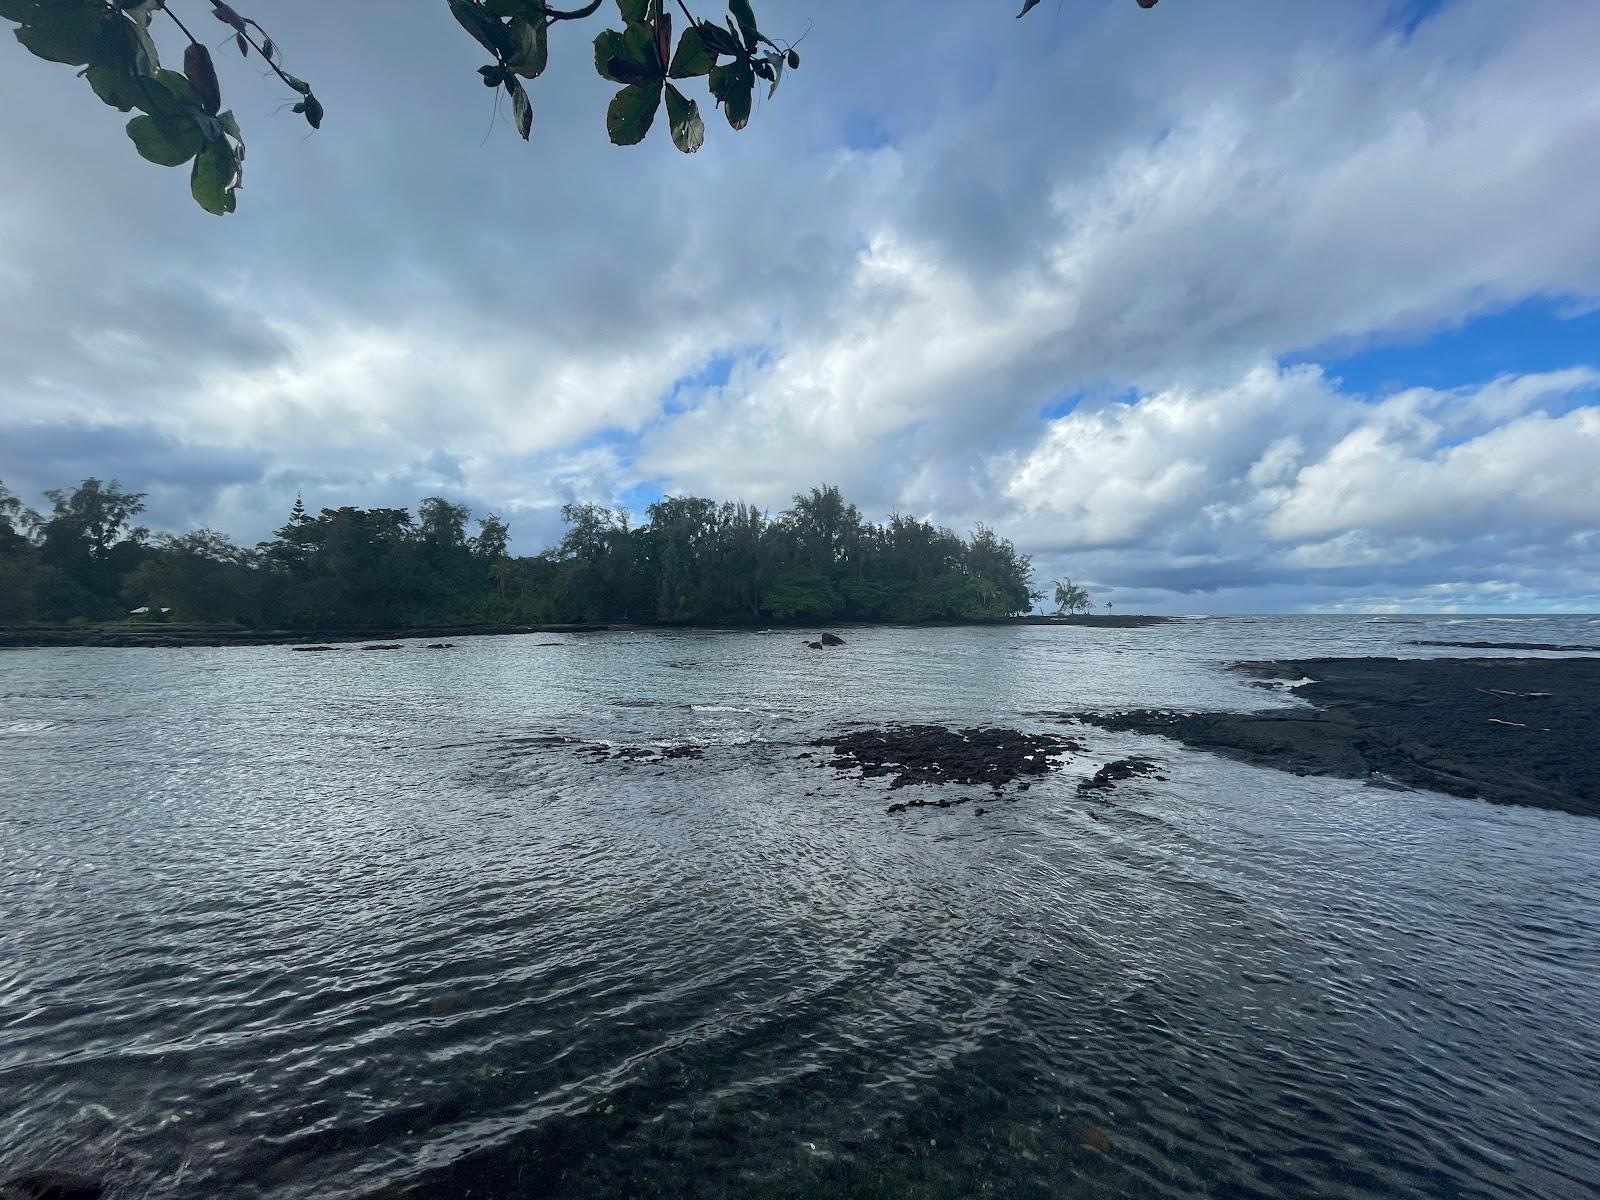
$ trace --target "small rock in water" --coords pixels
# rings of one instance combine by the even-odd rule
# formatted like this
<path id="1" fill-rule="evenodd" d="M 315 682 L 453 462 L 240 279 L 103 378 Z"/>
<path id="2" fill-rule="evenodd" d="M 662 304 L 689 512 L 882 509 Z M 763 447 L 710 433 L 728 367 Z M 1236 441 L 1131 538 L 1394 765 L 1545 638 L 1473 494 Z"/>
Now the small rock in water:
<path id="1" fill-rule="evenodd" d="M 290 647 L 291 651 L 296 652 L 314 653 L 323 652 L 334 652 L 338 650 L 338 647 L 330 645 L 298 645 Z"/>
<path id="2" fill-rule="evenodd" d="M 820 638 L 820 644 L 829 647 L 835 647 L 845 645 L 844 639 L 832 633 L 824 632 Z"/>
<path id="3" fill-rule="evenodd" d="M 447 643 L 441 643 L 429 644 L 425 649 L 432 650 L 445 650 L 455 648 L 455 644 L 446 642 Z"/>
<path id="4" fill-rule="evenodd" d="M 1163 778 L 1157 774 L 1160 765 L 1152 760 L 1140 757 L 1131 757 L 1104 764 L 1091 779 L 1080 782 L 1077 789 L 1079 795 L 1083 796 L 1110 791 L 1116 783 L 1133 778 L 1148 777 Z"/>
<path id="5" fill-rule="evenodd" d="M 400 644 L 368 644 L 362 646 L 361 649 L 371 651 L 385 651 L 398 650 L 402 648 Z"/>

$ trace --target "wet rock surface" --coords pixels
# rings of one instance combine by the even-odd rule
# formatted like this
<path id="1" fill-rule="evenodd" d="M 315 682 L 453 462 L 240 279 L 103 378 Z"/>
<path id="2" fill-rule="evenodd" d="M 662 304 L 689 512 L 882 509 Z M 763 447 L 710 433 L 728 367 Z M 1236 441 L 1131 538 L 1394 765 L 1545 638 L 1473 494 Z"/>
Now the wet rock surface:
<path id="1" fill-rule="evenodd" d="M 1077 790 L 1079 797 L 1101 796 L 1101 798 L 1114 789 L 1115 785 L 1126 780 L 1142 778 L 1166 779 L 1160 773 L 1160 764 L 1152 759 L 1136 756 L 1110 762 L 1100 767 L 1092 777 L 1079 783 Z"/>
<path id="2" fill-rule="evenodd" d="M 701 759 L 704 755 L 704 746 L 691 744 L 663 746 L 611 746 L 603 744 L 590 744 L 576 751 L 596 759 L 613 759 L 623 761 L 648 763 L 682 759 Z"/>
<path id="3" fill-rule="evenodd" d="M 1051 772 L 1067 754 L 1083 749 L 1080 743 L 1065 737 L 989 727 L 954 729 L 933 725 L 900 725 L 834 734 L 811 744 L 832 749 L 836 755 L 826 764 L 844 772 L 858 772 L 861 778 L 887 778 L 891 789 L 917 784 L 988 785 L 997 792 L 1012 783 Z"/>
<path id="4" fill-rule="evenodd" d="M 1235 669 L 1263 678 L 1312 679 L 1289 689 L 1315 707 L 1239 713 L 1140 710 L 1115 714 L 1074 714 L 1077 720 L 1106 729 L 1162 735 L 1240 761 L 1306 775 L 1328 775 L 1431 790 L 1459 796 L 1600 816 L 1600 755 L 1594 751 L 1600 722 L 1600 658 L 1526 659 L 1501 658 L 1414 660 L 1359 658 L 1239 663 Z"/>

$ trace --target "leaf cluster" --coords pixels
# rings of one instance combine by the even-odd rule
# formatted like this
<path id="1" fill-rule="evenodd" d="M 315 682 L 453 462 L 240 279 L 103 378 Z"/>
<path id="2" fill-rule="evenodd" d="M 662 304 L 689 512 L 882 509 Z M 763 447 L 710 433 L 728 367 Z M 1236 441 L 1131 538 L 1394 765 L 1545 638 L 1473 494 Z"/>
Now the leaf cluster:
<path id="1" fill-rule="evenodd" d="M 245 155 L 243 135 L 232 111 L 223 109 L 220 83 L 211 52 L 167 9 L 166 0 L 0 0 L 0 16 L 17 24 L 15 39 L 37 57 L 76 67 L 100 100 L 123 113 L 138 112 L 127 122 L 127 133 L 141 157 L 165 167 L 190 166 L 191 194 L 201 207 L 218 216 L 235 211 Z M 235 30 L 234 41 L 244 56 L 255 50 L 301 98 L 295 107 L 314 128 L 320 126 L 324 110 L 308 85 L 280 69 L 277 48 L 259 27 L 219 0 L 212 0 L 212 14 Z M 158 13 L 170 17 L 188 39 L 181 72 L 163 67 L 149 27 Z"/>
<path id="2" fill-rule="evenodd" d="M 126 129 L 139 155 L 162 166 L 190 165 L 191 191 L 198 204 L 215 215 L 234 212 L 246 148 L 234 112 L 222 108 L 221 86 L 211 52 L 169 7 L 170 0 L 0 0 L 0 17 L 14 23 L 16 40 L 37 57 L 77 67 L 100 100 L 124 113 L 137 112 Z M 664 101 L 671 142 L 684 153 L 694 153 L 704 144 L 705 124 L 698 105 L 678 84 L 704 78 L 710 95 L 734 130 L 742 130 L 751 119 L 756 86 L 763 81 L 773 97 L 785 73 L 801 65 L 795 44 L 781 45 L 762 32 L 750 0 L 728 0 L 722 23 L 694 16 L 684 0 L 670 0 L 686 21 L 675 46 L 668 0 L 615 0 L 623 27 L 603 30 L 594 40 L 594 65 L 599 76 L 621 86 L 608 105 L 605 128 L 612 143 L 629 147 L 645 140 Z M 478 70 L 484 85 L 508 96 L 516 129 L 525 141 L 532 135 L 533 107 L 524 81 L 537 80 L 548 67 L 550 31 L 555 25 L 594 16 L 606 0 L 592 0 L 573 10 L 556 9 L 546 0 L 445 0 L 453 17 L 494 60 Z M 326 111 L 309 84 L 283 69 L 279 48 L 260 26 L 224 0 L 190 0 L 232 30 L 232 42 L 246 59 L 253 52 L 296 97 L 291 108 L 319 130 Z M 162 67 L 149 27 L 158 13 L 170 19 L 187 39 L 182 72 Z M 1024 0 L 1018 18 L 1027 15 L 1040 0 Z M 1136 0 L 1141 8 L 1153 8 L 1159 0 Z"/>

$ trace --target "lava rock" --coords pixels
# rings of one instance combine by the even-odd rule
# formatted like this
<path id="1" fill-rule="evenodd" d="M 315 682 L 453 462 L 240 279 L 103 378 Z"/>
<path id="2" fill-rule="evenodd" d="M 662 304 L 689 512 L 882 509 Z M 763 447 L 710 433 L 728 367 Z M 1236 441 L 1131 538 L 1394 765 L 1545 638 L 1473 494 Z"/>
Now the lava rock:
<path id="1" fill-rule="evenodd" d="M 1090 779 L 1080 782 L 1077 789 L 1079 796 L 1087 796 L 1097 792 L 1108 792 L 1118 783 L 1129 779 L 1154 776 L 1159 779 L 1159 764 L 1153 760 L 1141 757 L 1129 757 L 1104 764 Z"/>
<path id="2" fill-rule="evenodd" d="M 1000 789 L 1022 778 L 1044 775 L 1057 767 L 1059 758 L 1082 749 L 1081 744 L 1065 737 L 986 727 L 955 729 L 931 725 L 901 725 L 839 733 L 817 740 L 813 745 L 832 748 L 836 754 L 827 764 L 841 771 L 858 771 L 861 778 L 888 778 L 890 789 L 917 784 L 955 784 Z"/>

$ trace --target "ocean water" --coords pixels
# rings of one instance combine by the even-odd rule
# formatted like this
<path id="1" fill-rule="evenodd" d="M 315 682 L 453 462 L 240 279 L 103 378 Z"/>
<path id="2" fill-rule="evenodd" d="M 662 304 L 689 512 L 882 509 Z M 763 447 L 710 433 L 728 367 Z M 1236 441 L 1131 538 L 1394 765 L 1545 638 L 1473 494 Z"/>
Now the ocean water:
<path id="1" fill-rule="evenodd" d="M 1405 644 L 1427 638 L 1600 643 L 1600 618 L 1256 618 L 1190 619 L 1148 629 L 854 629 L 836 652 L 807 651 L 795 632 L 668 632 L 463 639 L 452 652 L 293 654 L 282 648 L 0 652 L 0 1175 L 49 1164 L 100 1173 L 114 1198 L 513 1197 L 1581 1197 L 1600 1181 L 1600 821 L 1246 767 L 1135 735 L 1071 729 L 1088 747 L 1031 789 L 950 809 L 885 810 L 919 793 L 839 777 L 810 743 L 837 729 L 911 720 L 1063 732 L 1051 711 L 1144 706 L 1255 708 L 1288 702 L 1223 670 L 1240 657 L 1450 653 Z M 1165 778 L 1123 782 L 1103 805 L 1075 793 L 1100 764 L 1132 752 L 1155 756 Z M 589 743 L 623 750 L 695 745 L 700 758 L 597 758 Z"/>

